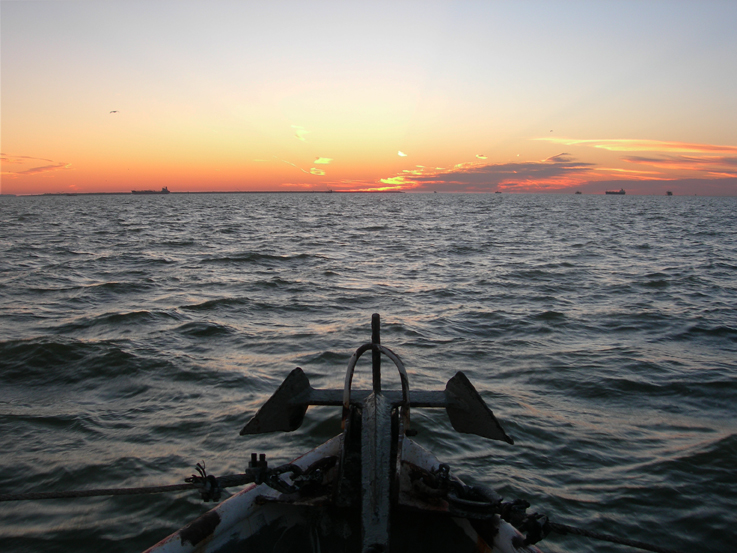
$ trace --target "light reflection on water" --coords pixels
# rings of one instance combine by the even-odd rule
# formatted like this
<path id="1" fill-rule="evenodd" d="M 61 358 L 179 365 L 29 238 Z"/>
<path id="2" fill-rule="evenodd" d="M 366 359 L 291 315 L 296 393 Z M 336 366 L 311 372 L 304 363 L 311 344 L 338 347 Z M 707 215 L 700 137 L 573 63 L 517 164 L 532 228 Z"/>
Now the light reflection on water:
<path id="1" fill-rule="evenodd" d="M 613 529 L 650 542 L 654 529 L 667 529 L 661 545 L 688 550 L 692 543 L 723 551 L 730 547 L 737 452 L 734 407 L 737 403 L 735 281 L 737 224 L 734 199 L 579 196 L 443 195 L 173 195 L 159 197 L 95 196 L 0 199 L 0 376 L 3 391 L 0 397 L 0 491 L 163 484 L 181 481 L 203 458 L 216 475 L 242 471 L 251 451 L 265 452 L 281 463 L 338 433 L 340 408 L 310 408 L 302 428 L 292 435 L 240 437 L 238 431 L 295 366 L 302 366 L 315 388 L 341 388 L 348 358 L 370 335 L 370 314 L 379 311 L 383 320 L 382 342 L 403 357 L 413 389 L 441 389 L 458 369 L 466 373 L 517 444 L 510 446 L 456 434 L 443 412 L 417 409 L 412 414 L 419 441 L 469 479 L 498 487 L 507 498 L 524 497 L 555 520 L 611 533 Z M 0 535 L 8 551 L 141 551 L 206 509 L 194 496 L 176 496 L 83 501 L 62 507 L 56 502 L 0 505 Z M 548 539 L 547 551 L 589 551 L 589 543 L 570 537 Z M 354 385 L 370 388 L 368 360 L 359 366 Z M 384 364 L 386 387 L 400 385 L 388 359 Z"/>

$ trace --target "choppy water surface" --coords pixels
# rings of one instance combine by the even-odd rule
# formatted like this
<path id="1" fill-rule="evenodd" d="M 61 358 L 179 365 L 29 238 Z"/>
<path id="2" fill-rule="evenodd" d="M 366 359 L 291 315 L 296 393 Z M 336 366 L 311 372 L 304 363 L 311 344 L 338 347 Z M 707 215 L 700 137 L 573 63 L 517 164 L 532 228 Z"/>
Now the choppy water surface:
<path id="1" fill-rule="evenodd" d="M 214 474 L 242 472 L 251 451 L 264 452 L 281 464 L 339 432 L 339 409 L 313 408 L 297 433 L 244 438 L 237 433 L 295 365 L 303 367 L 315 387 L 339 387 L 352 350 L 370 339 L 370 313 L 382 314 L 382 342 L 403 357 L 414 389 L 441 388 L 459 368 L 466 372 L 517 444 L 513 446 L 455 434 L 442 412 L 412 411 L 418 439 L 463 476 L 495 487 L 508 499 L 523 497 L 555 521 L 634 538 L 685 551 L 726 551 L 734 548 L 737 493 L 737 203 L 736 198 L 487 195 L 218 194 L 214 195 L 34 197 L 0 198 L 0 493 L 179 483 L 203 459 Z M 0 537 L 3 551 L 141 551 L 206 510 L 195 494 L 0 503 Z M 582 538 L 551 536 L 542 545 L 548 552 L 590 552 L 594 544 Z M 623 551 L 622 547 L 604 546 L 599 551 Z"/>

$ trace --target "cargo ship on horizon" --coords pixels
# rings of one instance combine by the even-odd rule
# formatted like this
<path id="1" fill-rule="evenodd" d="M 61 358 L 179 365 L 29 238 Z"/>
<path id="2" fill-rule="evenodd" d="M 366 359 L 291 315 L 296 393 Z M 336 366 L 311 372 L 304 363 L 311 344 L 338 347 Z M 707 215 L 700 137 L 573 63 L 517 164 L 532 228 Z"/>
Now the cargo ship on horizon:
<path id="1" fill-rule="evenodd" d="M 131 194 L 169 194 L 170 192 L 167 187 L 161 187 L 163 188 L 159 191 L 153 190 L 132 190 Z"/>

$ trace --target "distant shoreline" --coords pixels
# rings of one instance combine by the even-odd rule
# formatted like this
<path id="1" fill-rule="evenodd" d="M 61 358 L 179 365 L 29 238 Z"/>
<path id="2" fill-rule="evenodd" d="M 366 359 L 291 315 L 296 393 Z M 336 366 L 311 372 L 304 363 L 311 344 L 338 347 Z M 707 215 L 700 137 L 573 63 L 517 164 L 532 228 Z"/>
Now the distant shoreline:
<path id="1" fill-rule="evenodd" d="M 405 194 L 409 192 L 402 190 L 372 191 L 350 190 L 336 191 L 279 191 L 258 190 L 254 191 L 184 191 L 164 193 L 136 194 L 129 192 L 65 192 L 28 194 L 0 193 L 0 197 L 43 197 L 48 196 L 52 197 L 63 196 L 138 196 L 196 195 L 259 194 L 333 194 Z M 534 192 L 514 192 L 505 194 L 510 196 L 531 194 L 552 195 L 571 195 L 570 192 L 550 192 L 546 193 Z M 480 192 L 472 193 L 452 191 L 443 191 L 434 193 L 451 194 L 469 194 L 474 195 L 495 194 L 492 192 Z M 730 195 L 691 195 L 683 194 L 678 197 L 735 197 Z M 631 197 L 639 196 L 658 197 L 676 197 L 675 193 L 670 196 L 659 194 L 630 194 Z M 606 196 L 603 192 L 584 194 L 588 196 Z M 434 194 L 429 191 L 414 192 L 409 194 Z"/>
<path id="2" fill-rule="evenodd" d="M 338 194 L 345 194 L 349 193 L 356 194 L 403 194 L 407 192 L 403 191 L 335 191 L 332 190 L 328 191 L 195 191 L 169 192 L 169 194 L 176 195 L 205 194 L 329 194 L 333 193 Z M 26 194 L 0 194 L 0 196 L 4 196 L 17 197 L 21 196 L 25 197 L 34 196 L 90 196 L 109 195 L 138 196 L 155 196 L 168 195 L 159 193 L 147 194 L 134 194 L 131 192 L 60 192 L 56 193 Z"/>

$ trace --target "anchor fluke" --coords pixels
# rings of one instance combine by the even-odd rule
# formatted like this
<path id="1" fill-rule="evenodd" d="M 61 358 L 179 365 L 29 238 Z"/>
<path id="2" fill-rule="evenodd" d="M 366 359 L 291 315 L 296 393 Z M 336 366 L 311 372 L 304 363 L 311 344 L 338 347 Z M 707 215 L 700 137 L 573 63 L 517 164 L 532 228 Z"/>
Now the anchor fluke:
<path id="1" fill-rule="evenodd" d="M 300 367 L 293 370 L 269 399 L 258 411 L 240 432 L 240 435 L 265 433 L 277 431 L 290 432 L 298 429 L 301 425 L 308 407 L 307 403 L 295 403 L 294 399 L 302 394 L 310 392 L 311 388 L 308 378 Z"/>
<path id="2" fill-rule="evenodd" d="M 460 371 L 446 383 L 446 394 L 452 396 L 453 401 L 446 402 L 446 411 L 453 427 L 457 432 L 473 434 L 513 444 L 513 440 L 505 432 L 492 412 L 463 372 Z"/>

